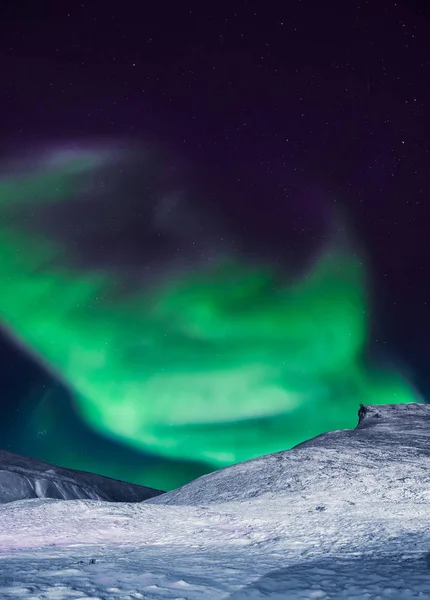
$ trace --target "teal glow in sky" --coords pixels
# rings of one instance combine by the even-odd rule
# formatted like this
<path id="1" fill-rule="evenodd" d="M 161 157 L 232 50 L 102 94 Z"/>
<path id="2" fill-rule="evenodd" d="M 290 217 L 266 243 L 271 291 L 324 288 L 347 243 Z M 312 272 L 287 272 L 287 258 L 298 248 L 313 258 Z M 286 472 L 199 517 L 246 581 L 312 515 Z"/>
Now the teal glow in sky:
<path id="1" fill-rule="evenodd" d="M 117 152 L 69 150 L 47 154 L 28 170 L 28 160 L 0 179 L 0 315 L 2 326 L 31 353 L 71 387 L 80 416 L 93 429 L 136 448 L 170 458 L 203 461 L 216 468 L 264 454 L 286 449 L 321 432 L 355 426 L 358 403 L 373 404 L 417 401 L 414 391 L 400 376 L 368 366 L 364 358 L 368 329 L 366 275 L 361 258 L 333 242 L 321 251 L 305 274 L 288 280 L 276 265 L 250 262 L 233 252 L 220 254 L 212 262 L 185 269 L 162 269 L 155 278 L 135 279 L 127 293 L 122 292 L 123 279 L 131 279 L 108 266 L 78 268 L 65 238 L 46 235 L 36 215 L 60 204 L 74 206 L 81 197 L 110 193 L 98 174 L 101 167 L 108 167 L 113 178 L 122 165 Z M 128 188 L 120 189 L 115 202 L 126 211 Z M 87 227 L 84 213 L 77 227 Z M 169 489 L 169 473 L 165 472 L 163 481 Z M 117 235 L 128 236 L 127 229 Z"/>

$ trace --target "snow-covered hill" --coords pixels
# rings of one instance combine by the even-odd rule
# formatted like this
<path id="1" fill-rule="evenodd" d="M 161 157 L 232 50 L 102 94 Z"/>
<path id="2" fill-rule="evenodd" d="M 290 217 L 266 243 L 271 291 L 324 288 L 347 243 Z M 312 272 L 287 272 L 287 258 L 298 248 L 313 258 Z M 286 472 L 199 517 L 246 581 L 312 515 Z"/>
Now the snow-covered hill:
<path id="1" fill-rule="evenodd" d="M 343 430 L 326 433 L 300 444 L 292 449 L 244 462 L 204 476 L 180 488 L 148 501 L 155 504 L 208 505 L 245 500 L 266 496 L 266 502 L 272 497 L 287 497 L 316 498 L 331 495 L 339 500 L 355 502 L 357 498 L 374 502 L 430 502 L 430 405 L 411 403 L 395 405 L 361 406 L 359 413 L 359 422 L 355 430 Z"/>
<path id="2" fill-rule="evenodd" d="M 116 502 L 135 502 L 142 501 L 163 493 L 157 490 L 85 472 L 63 468 L 30 458 L 4 451 L 0 451 L 0 504 L 24 499 L 37 498 L 48 498 L 69 500 L 78 499 L 85 499 L 102 500 Z"/>
<path id="3" fill-rule="evenodd" d="M 198 479 L 180 489 L 143 502 L 117 503 L 89 500 L 27 499 L 0 505 L 0 598 L 68 600 L 72 598 L 99 600 L 165 599 L 176 600 L 302 600 L 409 600 L 415 598 L 430 600 L 430 521 L 429 500 L 430 480 L 430 405 L 411 404 L 391 406 L 369 406 L 360 408 L 358 428 L 350 431 L 338 431 L 321 435 L 290 450 L 234 466 Z"/>

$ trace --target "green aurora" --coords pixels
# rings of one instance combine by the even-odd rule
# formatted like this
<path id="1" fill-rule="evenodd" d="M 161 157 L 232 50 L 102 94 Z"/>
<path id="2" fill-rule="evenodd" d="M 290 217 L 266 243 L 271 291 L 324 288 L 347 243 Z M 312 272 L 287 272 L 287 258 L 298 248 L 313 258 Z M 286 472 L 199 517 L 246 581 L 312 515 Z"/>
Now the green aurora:
<path id="1" fill-rule="evenodd" d="M 108 269 L 78 269 L 70 260 L 67 244 L 43 234 L 32 222 L 39 207 L 72 202 L 86 186 L 86 177 L 110 162 L 109 152 L 54 153 L 31 168 L 4 169 L 0 185 L 0 319 L 5 330 L 74 391 L 76 406 L 83 420 L 94 430 L 138 449 L 166 458 L 201 461 L 215 468 L 288 448 L 322 432 L 355 426 L 358 403 L 379 404 L 418 401 L 414 391 L 401 376 L 370 366 L 365 358 L 368 329 L 367 289 L 364 265 L 354 252 L 332 243 L 320 254 L 305 274 L 287 281 L 276 265 L 250 263 L 232 252 L 204 266 L 159 277 L 127 294 L 117 294 L 118 276 Z M 167 471 L 155 478 L 168 490 L 172 483 Z M 153 484 L 142 476 L 142 484 Z"/>

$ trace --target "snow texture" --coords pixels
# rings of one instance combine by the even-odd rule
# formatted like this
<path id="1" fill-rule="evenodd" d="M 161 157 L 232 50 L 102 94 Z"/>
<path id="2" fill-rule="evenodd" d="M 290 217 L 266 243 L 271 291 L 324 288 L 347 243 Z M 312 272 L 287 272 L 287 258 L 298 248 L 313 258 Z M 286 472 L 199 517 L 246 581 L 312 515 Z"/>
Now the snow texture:
<path id="1" fill-rule="evenodd" d="M 430 405 L 412 403 L 399 405 L 361 406 L 359 413 L 359 423 L 356 429 L 329 432 L 302 443 L 292 449 L 255 459 L 203 476 L 187 485 L 154 499 L 153 503 L 188 505 L 208 504 L 245 500 L 266 496 L 265 504 L 269 509 L 272 498 L 276 503 L 282 495 L 286 500 L 297 494 L 304 498 L 316 498 L 321 495 L 334 494 L 346 501 L 355 501 L 358 495 L 371 501 L 401 501 L 430 502 Z"/>
<path id="2" fill-rule="evenodd" d="M 119 502 L 133 502 L 142 501 L 163 493 L 163 492 L 149 488 L 112 479 L 98 475 L 55 466 L 31 458 L 25 457 L 5 451 L 0 451 L 0 504 L 23 499 L 36 498 L 48 498 L 69 500 L 78 499 L 89 499 Z"/>
<path id="3" fill-rule="evenodd" d="M 361 407 L 359 425 L 355 430 L 326 433 L 289 451 L 246 462 L 203 477 L 175 491 L 138 503 L 110 503 L 92 500 L 27 499 L 0 505 L 0 598 L 114 600 L 149 599 L 202 600 L 324 599 L 373 600 L 422 598 L 430 600 L 430 577 L 429 444 L 430 405 L 408 405 Z"/>

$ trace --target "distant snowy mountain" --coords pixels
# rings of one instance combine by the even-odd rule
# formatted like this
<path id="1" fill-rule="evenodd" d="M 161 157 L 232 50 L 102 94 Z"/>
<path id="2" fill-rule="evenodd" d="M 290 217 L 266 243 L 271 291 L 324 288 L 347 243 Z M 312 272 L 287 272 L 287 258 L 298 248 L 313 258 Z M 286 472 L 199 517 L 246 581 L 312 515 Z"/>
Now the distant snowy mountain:
<path id="1" fill-rule="evenodd" d="M 251 499 L 267 495 L 292 497 L 299 495 L 303 498 L 317 498 L 333 494 L 339 499 L 352 502 L 365 499 L 375 501 L 403 501 L 430 502 L 430 405 L 412 403 L 395 405 L 361 406 L 358 414 L 359 422 L 355 430 L 344 430 L 325 433 L 288 450 L 265 456 L 242 463 L 205 475 L 182 487 L 147 502 L 157 504 L 182 505 L 204 505 L 225 503 Z"/>
<path id="2" fill-rule="evenodd" d="M 22 456 L 5 451 L 0 451 L 0 504 L 24 499 L 39 498 L 64 499 L 64 500 L 83 499 L 102 500 L 114 502 L 139 502 L 164 493 L 158 490 L 120 481 L 94 474 L 55 466 L 35 459 Z"/>

